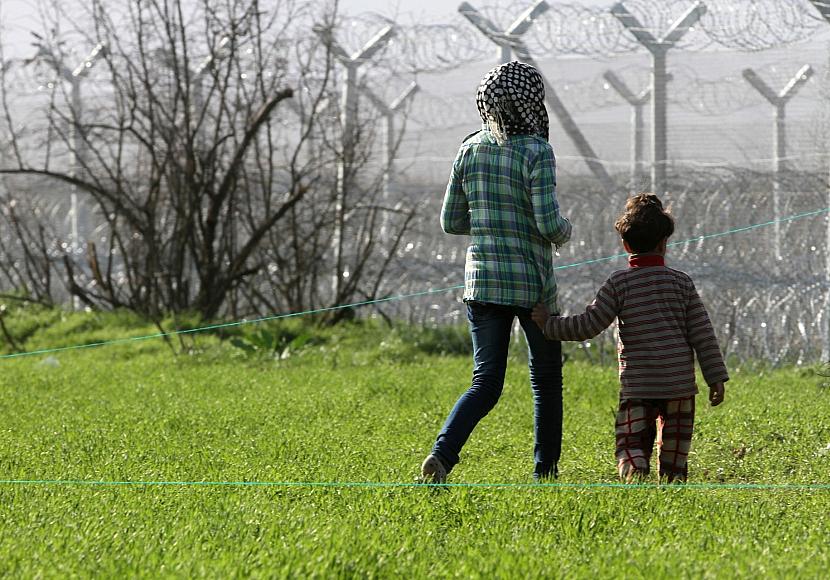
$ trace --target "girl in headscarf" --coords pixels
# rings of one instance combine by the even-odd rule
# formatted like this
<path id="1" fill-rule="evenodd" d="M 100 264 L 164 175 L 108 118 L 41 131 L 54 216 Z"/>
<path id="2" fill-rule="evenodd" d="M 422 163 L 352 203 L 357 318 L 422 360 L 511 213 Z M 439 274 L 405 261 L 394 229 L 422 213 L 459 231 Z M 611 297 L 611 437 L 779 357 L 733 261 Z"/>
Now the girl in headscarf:
<path id="1" fill-rule="evenodd" d="M 423 480 L 441 484 L 459 460 L 460 451 L 478 422 L 496 405 L 503 388 L 511 329 L 517 316 L 528 344 L 531 388 L 534 400 L 534 479 L 556 477 L 561 446 L 562 424 L 562 366 L 560 342 L 547 340 L 531 318 L 531 308 L 541 302 L 552 312 L 559 313 L 551 247 L 565 244 L 571 236 L 571 223 L 560 214 L 556 194 L 555 160 L 548 138 L 549 124 L 544 102 L 544 82 L 539 72 L 530 65 L 515 61 L 494 68 L 481 80 L 476 99 L 484 128 L 465 139 L 454 161 L 442 208 L 441 225 L 445 233 L 471 236 L 466 256 L 464 300 L 472 334 L 474 367 L 471 387 L 456 402 L 422 467 Z"/>

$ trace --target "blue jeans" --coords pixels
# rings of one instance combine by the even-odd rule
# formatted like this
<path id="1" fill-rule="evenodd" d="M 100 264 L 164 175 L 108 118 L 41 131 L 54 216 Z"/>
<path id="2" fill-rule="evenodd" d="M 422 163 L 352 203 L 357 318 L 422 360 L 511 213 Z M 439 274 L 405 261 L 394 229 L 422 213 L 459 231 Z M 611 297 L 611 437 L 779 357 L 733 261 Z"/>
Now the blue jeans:
<path id="1" fill-rule="evenodd" d="M 511 330 L 514 319 L 518 317 L 526 338 L 529 354 L 530 381 L 534 399 L 535 477 L 555 476 L 561 451 L 562 425 L 562 362 L 560 341 L 548 341 L 532 319 L 530 309 L 508 306 L 468 302 L 467 309 L 473 345 L 474 368 L 471 386 L 456 402 L 437 438 L 433 450 L 442 460 L 449 472 L 459 461 L 459 453 L 478 422 L 490 412 L 502 394 Z"/>

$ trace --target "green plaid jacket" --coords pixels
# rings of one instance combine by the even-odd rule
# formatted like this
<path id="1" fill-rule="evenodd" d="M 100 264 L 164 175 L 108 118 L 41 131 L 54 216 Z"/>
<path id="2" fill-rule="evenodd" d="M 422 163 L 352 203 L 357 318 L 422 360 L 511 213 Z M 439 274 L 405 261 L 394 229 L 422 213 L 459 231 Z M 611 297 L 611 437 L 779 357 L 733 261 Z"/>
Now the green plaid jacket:
<path id="1" fill-rule="evenodd" d="M 441 227 L 447 234 L 470 235 L 470 242 L 466 256 L 464 301 L 474 301 L 531 308 L 535 303 L 544 302 L 553 314 L 559 311 L 551 245 L 561 246 L 571 238 L 571 223 L 560 214 L 556 194 L 555 159 L 551 146 L 543 139 L 526 135 L 512 136 L 504 146 L 498 145 L 489 130 L 482 130 L 465 139 L 454 162 L 441 213 Z"/>

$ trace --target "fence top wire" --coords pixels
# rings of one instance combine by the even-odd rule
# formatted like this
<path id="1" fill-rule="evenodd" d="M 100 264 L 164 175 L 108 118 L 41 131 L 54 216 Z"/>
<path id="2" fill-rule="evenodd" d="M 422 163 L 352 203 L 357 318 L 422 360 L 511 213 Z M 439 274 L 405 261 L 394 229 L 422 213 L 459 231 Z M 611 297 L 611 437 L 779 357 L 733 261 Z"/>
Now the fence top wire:
<path id="1" fill-rule="evenodd" d="M 762 51 L 791 45 L 812 39 L 828 27 L 819 13 L 807 0 L 705 0 L 706 12 L 678 44 L 678 48 L 687 51 L 722 49 L 745 51 Z M 598 58 L 640 52 L 645 50 L 611 13 L 609 7 L 584 6 L 578 3 L 550 3 L 548 9 L 535 18 L 528 30 L 520 36 L 500 35 L 498 41 L 519 51 L 526 49 L 536 58 L 579 56 Z M 386 61 L 398 67 L 403 63 L 413 72 L 451 70 L 467 63 L 493 59 L 497 44 L 477 30 L 457 12 L 435 23 L 407 22 L 401 17 L 397 24 L 398 34 L 386 50 Z M 624 5 L 648 31 L 658 38 L 692 5 L 692 0 L 625 0 Z M 357 48 L 378 29 L 393 21 L 376 14 L 351 17 L 339 33 L 347 46 Z M 529 6 L 527 1 L 494 2 L 471 3 L 475 9 L 503 31 Z"/>
<path id="2" fill-rule="evenodd" d="M 466 20 L 457 10 L 433 22 L 424 22 L 403 14 L 395 21 L 376 13 L 343 16 L 334 32 L 338 42 L 349 52 L 356 51 L 381 28 L 392 25 L 396 34 L 369 67 L 383 77 L 455 70 L 470 63 L 494 60 L 496 45 Z M 677 45 L 683 51 L 699 51 L 717 48 L 742 51 L 761 51 L 788 46 L 813 39 L 819 34 L 830 30 L 816 8 L 807 0 L 704 0 L 707 9 L 700 20 Z M 572 56 L 603 58 L 641 52 L 645 50 L 610 12 L 610 3 L 606 8 L 572 3 L 550 3 L 549 8 L 535 18 L 531 26 L 520 36 L 501 35 L 498 40 L 520 52 L 526 51 L 536 59 Z M 625 0 L 624 6 L 657 38 L 691 5 L 692 0 Z M 54 79 L 35 67 L 16 64 L 4 72 L 7 86 L 20 92 L 50 86 Z M 480 3 L 472 2 L 474 8 L 500 28 L 507 28 L 528 6 L 527 0 L 514 0 L 505 4 L 487 0 Z M 313 23 L 308 16 L 295 18 L 286 34 L 300 43 L 314 43 L 314 37 L 308 33 Z"/>
<path id="3" fill-rule="evenodd" d="M 496 44 L 473 26 L 456 10 L 433 22 L 424 22 L 412 16 L 400 15 L 396 22 L 379 14 L 343 15 L 335 31 L 337 39 L 349 52 L 357 50 L 381 28 L 393 24 L 397 33 L 371 66 L 383 77 L 455 70 L 470 63 L 495 59 Z M 705 0 L 707 11 L 677 46 L 684 51 L 698 51 L 716 48 L 744 51 L 760 51 L 783 47 L 810 40 L 825 31 L 830 31 L 818 10 L 807 0 Z M 570 56 L 601 58 L 641 52 L 645 50 L 610 12 L 610 7 L 586 6 L 577 2 L 563 3 L 555 2 L 534 19 L 532 25 L 520 36 L 501 35 L 498 40 L 520 52 L 526 51 L 537 59 Z M 692 0 L 625 0 L 624 6 L 657 38 L 691 5 Z M 31 66 L 23 66 L 15 61 L 11 67 L 3 66 L 6 86 L 20 92 L 49 88 L 54 82 L 53 75 Z M 480 3 L 472 2 L 474 8 L 500 28 L 507 28 L 528 6 L 528 0 L 513 0 L 508 3 L 485 0 Z M 310 14 L 295 18 L 285 34 L 300 43 L 315 41 L 308 33 L 313 23 Z"/>

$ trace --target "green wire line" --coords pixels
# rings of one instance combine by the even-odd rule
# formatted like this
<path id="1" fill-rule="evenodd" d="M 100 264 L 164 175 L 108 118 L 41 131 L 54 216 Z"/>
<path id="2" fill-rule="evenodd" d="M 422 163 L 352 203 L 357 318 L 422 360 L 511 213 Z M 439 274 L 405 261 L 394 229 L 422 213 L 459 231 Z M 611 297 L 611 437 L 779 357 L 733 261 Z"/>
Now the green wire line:
<path id="1" fill-rule="evenodd" d="M 465 287 L 462 285 L 447 288 L 437 289 L 342 305 L 334 306 L 299 312 L 283 314 L 247 320 L 216 324 L 197 328 L 173 331 L 148 335 L 124 338 L 85 344 L 0 355 L 0 360 L 68 351 L 73 350 L 86 349 L 110 345 L 127 343 L 186 334 L 198 333 L 218 329 L 260 323 L 275 320 L 317 314 L 336 310 L 410 298 L 446 292 Z"/>
<path id="2" fill-rule="evenodd" d="M 192 329 L 179 330 L 148 335 L 123 338 L 85 344 L 0 355 L 0 360 L 18 358 L 114 345 L 187 334 L 192 334 L 214 330 L 283 319 L 323 313 L 349 308 L 355 308 L 369 305 L 402 300 L 447 292 L 464 288 L 464 284 L 449 287 L 393 296 L 371 300 L 304 311 L 211 325 Z M 779 223 L 791 222 L 812 217 L 830 212 L 830 207 L 797 214 L 782 218 L 711 234 L 702 235 L 685 240 L 669 243 L 668 246 L 677 246 L 749 231 Z M 628 256 L 627 252 L 554 267 L 555 271 L 610 261 Z"/>
<path id="3" fill-rule="evenodd" d="M 298 481 L 107 481 L 85 480 L 0 480 L 0 485 L 106 486 L 115 487 L 140 486 L 173 487 L 245 487 L 322 488 L 404 489 L 419 488 L 474 489 L 559 489 L 563 490 L 616 489 L 632 490 L 665 489 L 677 490 L 686 489 L 709 490 L 830 491 L 830 484 L 823 483 L 787 484 L 730 483 L 638 484 L 612 483 L 449 483 L 441 484 L 389 482 L 362 482 L 358 481 L 330 482 Z"/>

